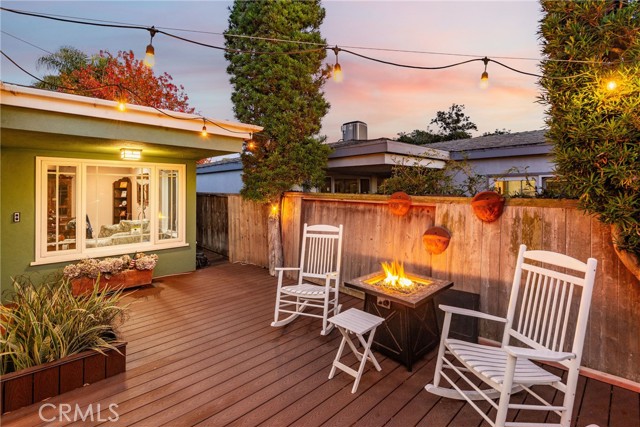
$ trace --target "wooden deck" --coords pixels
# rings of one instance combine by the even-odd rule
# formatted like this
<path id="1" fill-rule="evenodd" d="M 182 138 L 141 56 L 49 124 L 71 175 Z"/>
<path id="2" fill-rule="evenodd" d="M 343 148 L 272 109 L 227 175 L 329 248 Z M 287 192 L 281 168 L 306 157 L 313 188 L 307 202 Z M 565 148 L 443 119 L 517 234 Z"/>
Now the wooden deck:
<path id="1" fill-rule="evenodd" d="M 351 394 L 352 377 L 340 372 L 330 381 L 327 377 L 339 343 L 338 330 L 322 338 L 318 319 L 302 318 L 283 328 L 271 328 L 275 295 L 275 279 L 259 267 L 222 262 L 190 274 L 156 280 L 152 286 L 137 291 L 127 298 L 131 303 L 130 316 L 121 331 L 128 342 L 127 372 L 48 400 L 41 412 L 45 419 L 60 419 L 58 411 L 65 404 L 80 408 L 86 414 L 88 406 L 92 407 L 93 417 L 74 423 L 70 421 L 47 423 L 40 419 L 39 412 L 42 402 L 5 415 L 0 422 L 4 426 L 71 425 L 164 426 L 223 425 L 244 426 L 401 426 L 458 427 L 486 425 L 470 406 L 457 401 L 438 398 L 426 392 L 423 387 L 432 379 L 434 364 L 433 352 L 415 364 L 412 373 L 391 359 L 377 355 L 383 372 L 368 369 L 365 373 L 356 394 Z M 591 379 L 581 378 L 576 405 L 575 425 L 581 427 L 594 423 L 602 427 L 640 427 L 640 394 Z M 361 307 L 362 301 L 345 295 L 342 299 L 344 307 Z M 523 415 L 515 413 L 510 416 L 524 421 Z"/>

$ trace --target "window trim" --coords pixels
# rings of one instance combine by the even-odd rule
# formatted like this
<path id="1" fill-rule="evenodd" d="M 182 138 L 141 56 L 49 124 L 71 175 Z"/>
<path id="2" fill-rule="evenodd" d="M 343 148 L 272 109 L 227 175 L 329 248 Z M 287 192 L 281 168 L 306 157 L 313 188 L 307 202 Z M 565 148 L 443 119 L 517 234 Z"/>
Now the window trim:
<path id="1" fill-rule="evenodd" d="M 58 263 L 76 260 L 89 257 L 94 258 L 138 252 L 150 251 L 190 246 L 186 239 L 186 217 L 187 213 L 186 192 L 187 183 L 186 164 L 137 162 L 108 160 L 47 157 L 36 156 L 35 174 L 35 246 L 34 261 L 29 264 L 33 266 Z M 85 218 L 87 210 L 87 168 L 91 166 L 126 167 L 133 167 L 150 168 L 149 216 L 150 238 L 149 242 L 136 243 L 90 248 L 86 248 L 86 235 L 83 227 L 76 227 L 76 248 L 66 251 L 47 252 L 47 239 L 43 232 L 46 228 L 47 196 L 47 188 L 42 186 L 47 183 L 47 167 L 52 164 L 59 166 L 75 166 L 77 179 L 74 186 L 77 196 L 74 202 L 75 206 L 76 218 Z M 158 173 L 158 169 L 176 169 L 178 174 L 178 232 L 179 237 L 170 239 L 158 239 L 158 232 Z"/>

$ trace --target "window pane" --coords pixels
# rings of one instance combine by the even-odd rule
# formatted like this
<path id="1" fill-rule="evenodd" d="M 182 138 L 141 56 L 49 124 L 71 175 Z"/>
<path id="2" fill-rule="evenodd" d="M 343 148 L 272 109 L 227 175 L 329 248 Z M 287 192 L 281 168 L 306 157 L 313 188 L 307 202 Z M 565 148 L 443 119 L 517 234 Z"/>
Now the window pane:
<path id="1" fill-rule="evenodd" d="M 148 193 L 150 169 L 119 166 L 105 166 L 87 166 L 86 189 L 87 210 L 86 221 L 86 248 L 91 248 L 133 244 L 137 244 L 150 241 L 150 222 L 147 217 L 148 211 Z"/>
<path id="2" fill-rule="evenodd" d="M 179 185 L 178 176 L 179 178 L 178 170 L 172 169 L 159 169 L 158 174 L 159 179 L 158 192 L 158 209 L 159 213 L 158 220 L 158 240 L 174 239 L 179 237 L 178 228 L 179 223 L 178 212 L 179 195 L 178 193 Z"/>
<path id="3" fill-rule="evenodd" d="M 75 214 L 76 166 L 67 166 L 49 165 L 47 168 L 47 209 L 46 213 L 47 217 L 47 247 L 46 251 L 50 252 L 75 249 L 76 240 L 75 229 L 72 225 L 71 221 Z"/>

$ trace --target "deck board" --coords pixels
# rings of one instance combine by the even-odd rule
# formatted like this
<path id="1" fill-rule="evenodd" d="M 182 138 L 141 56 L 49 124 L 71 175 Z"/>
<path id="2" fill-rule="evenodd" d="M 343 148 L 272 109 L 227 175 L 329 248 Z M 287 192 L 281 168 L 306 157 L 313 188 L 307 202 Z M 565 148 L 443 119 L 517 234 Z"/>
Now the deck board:
<path id="1" fill-rule="evenodd" d="M 114 425 L 107 421 L 109 404 L 117 404 L 118 426 L 306 426 L 345 426 L 372 427 L 381 426 L 478 427 L 488 425 L 470 406 L 460 401 L 440 398 L 424 391 L 424 385 L 432 380 L 435 363 L 435 351 L 415 363 L 411 373 L 395 361 L 375 353 L 383 369 L 378 373 L 369 363 L 356 393 L 351 393 L 353 378 L 340 371 L 329 381 L 328 374 L 341 337 L 336 330 L 326 337 L 320 336 L 320 319 L 302 318 L 283 328 L 271 328 L 276 280 L 263 269 L 254 266 L 217 262 L 211 266 L 189 274 L 156 279 L 152 286 L 139 289 L 125 298 L 130 304 L 130 315 L 120 330 L 127 341 L 127 372 L 47 400 L 52 405 L 67 403 L 86 409 L 90 405 L 102 407 L 102 417 L 87 421 L 46 423 L 39 418 L 39 403 L 2 416 L 2 426 L 26 426 L 63 425 L 81 426 Z M 581 377 L 577 392 L 575 425 L 584 426 L 594 423 L 602 427 L 640 427 L 640 394 L 588 378 Z M 342 295 L 343 309 L 362 306 L 362 301 L 347 295 Z M 520 421 L 543 421 L 530 413 L 513 413 L 508 417 Z M 357 360 L 346 351 L 343 362 L 356 366 Z M 47 419 L 55 416 L 54 408 L 48 407 L 41 412 Z"/>

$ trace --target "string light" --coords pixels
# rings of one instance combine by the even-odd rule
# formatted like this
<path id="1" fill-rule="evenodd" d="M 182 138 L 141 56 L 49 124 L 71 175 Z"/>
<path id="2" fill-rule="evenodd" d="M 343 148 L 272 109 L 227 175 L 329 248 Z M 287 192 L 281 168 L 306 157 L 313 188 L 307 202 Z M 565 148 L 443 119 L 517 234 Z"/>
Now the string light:
<path id="1" fill-rule="evenodd" d="M 206 126 L 206 119 L 203 118 L 203 126 L 201 131 L 201 135 L 204 137 L 207 137 L 208 135 L 207 129 Z"/>
<path id="2" fill-rule="evenodd" d="M 334 66 L 333 67 L 332 77 L 335 82 L 339 83 L 343 81 L 343 73 L 341 67 L 341 66 L 338 61 L 338 54 L 340 50 L 337 46 L 332 49 L 334 51 L 336 58 L 336 62 Z"/>
<path id="3" fill-rule="evenodd" d="M 246 142 L 246 146 L 249 151 L 253 151 L 256 147 L 256 143 L 254 139 L 253 138 L 253 133 L 250 133 L 250 137 L 249 138 Z"/>
<path id="4" fill-rule="evenodd" d="M 489 61 L 490 60 L 486 57 L 483 58 L 484 66 L 484 70 L 481 76 L 480 83 L 480 89 L 484 89 L 488 88 L 489 84 L 489 76 L 487 72 L 487 65 Z"/>
<path id="5" fill-rule="evenodd" d="M 616 81 L 612 79 L 608 81 L 606 85 L 607 89 L 611 91 L 615 90 L 617 87 L 618 86 Z"/>
<path id="6" fill-rule="evenodd" d="M 149 31 L 150 35 L 150 42 L 148 46 L 147 44 L 145 57 L 143 63 L 151 69 L 155 64 L 155 50 L 152 44 L 153 38 L 159 30 L 156 30 L 154 26 L 147 30 Z"/>

